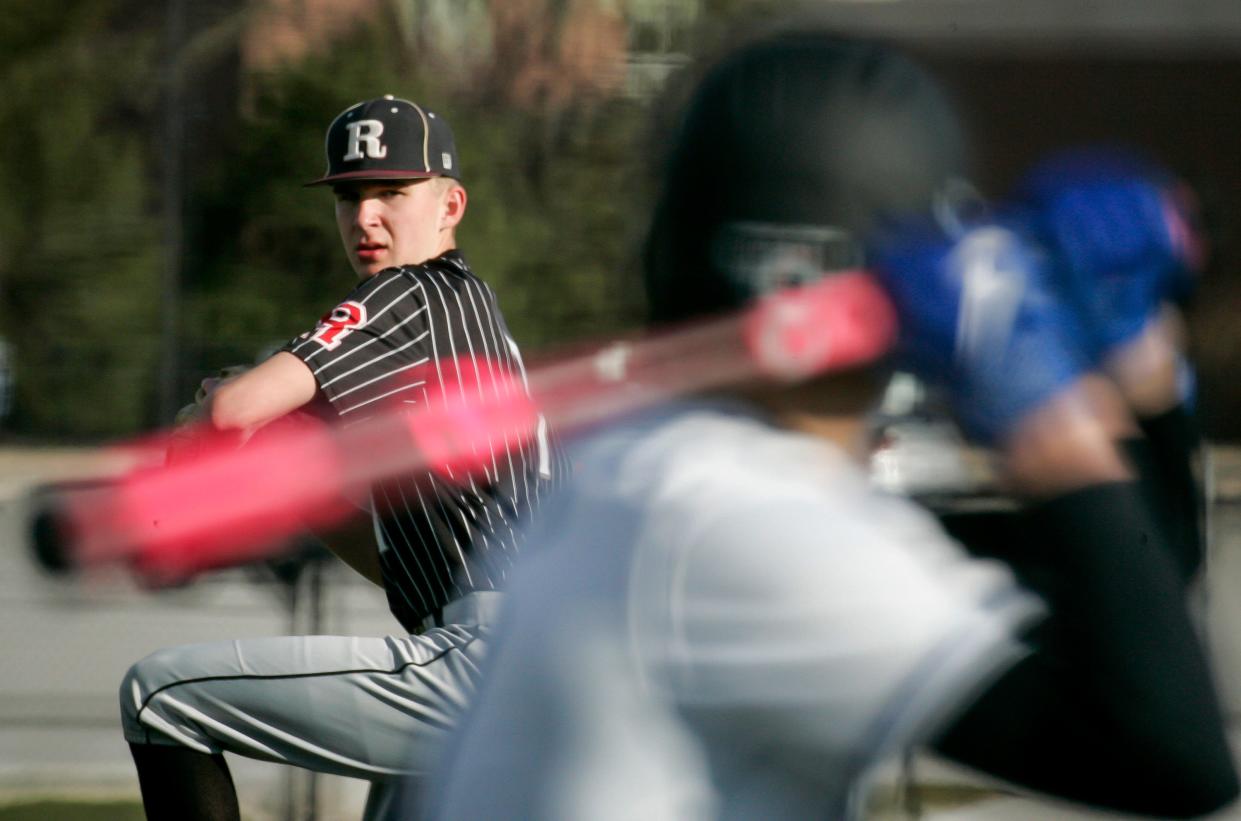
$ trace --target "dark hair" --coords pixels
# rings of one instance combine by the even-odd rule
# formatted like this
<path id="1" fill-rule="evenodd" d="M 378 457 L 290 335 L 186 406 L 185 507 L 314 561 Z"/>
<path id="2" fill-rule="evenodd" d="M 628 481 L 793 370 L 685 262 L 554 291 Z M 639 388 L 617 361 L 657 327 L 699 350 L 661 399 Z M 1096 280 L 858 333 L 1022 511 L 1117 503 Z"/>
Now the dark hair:
<path id="1" fill-rule="evenodd" d="M 959 120 L 941 88 L 920 66 L 886 45 L 827 33 L 803 32 L 778 34 L 740 48 L 714 65 L 691 97 L 668 159 L 663 188 L 646 242 L 644 266 L 651 319 L 670 322 L 741 306 L 771 283 L 749 281 L 726 268 L 713 250 L 723 228 L 737 224 L 804 229 L 823 229 L 849 237 L 859 250 L 874 227 L 888 218 L 927 209 L 945 181 L 963 172 L 965 149 Z"/>

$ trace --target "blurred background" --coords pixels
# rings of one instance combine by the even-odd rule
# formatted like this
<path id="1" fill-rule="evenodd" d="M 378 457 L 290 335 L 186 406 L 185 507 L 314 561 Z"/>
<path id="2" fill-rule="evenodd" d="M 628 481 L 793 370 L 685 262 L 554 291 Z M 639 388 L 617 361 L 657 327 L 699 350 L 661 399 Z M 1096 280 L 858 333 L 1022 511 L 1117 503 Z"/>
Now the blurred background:
<path id="1" fill-rule="evenodd" d="M 134 817 L 136 786 L 115 718 L 115 687 L 128 664 L 163 644 L 293 630 L 385 632 L 394 628 L 381 597 L 337 568 L 299 562 L 218 573 L 189 588 L 155 593 L 122 578 L 69 582 L 41 575 L 24 555 L 25 492 L 37 481 L 83 473 L 83 449 L 167 425 L 204 377 L 223 366 L 249 362 L 301 331 L 350 289 L 354 280 L 335 234 L 330 193 L 301 187 L 323 170 L 322 138 L 329 119 L 353 101 L 388 93 L 428 104 L 453 124 L 471 204 L 458 238 L 475 268 L 498 292 L 514 336 L 529 354 L 634 328 L 644 317 L 636 263 L 661 157 L 661 134 L 698 57 L 724 47 L 735 35 L 795 14 L 901 43 L 931 65 L 953 90 L 974 134 L 979 188 L 999 196 L 1027 165 L 1049 149 L 1084 140 L 1123 140 L 1145 148 L 1186 177 L 1203 198 L 1213 257 L 1188 314 L 1206 432 L 1216 446 L 1216 619 L 1235 615 L 1227 540 L 1234 539 L 1230 446 L 1241 439 L 1241 278 L 1241 236 L 1241 2 L 1228 0 L 691 0 L 4 0 L 0 23 L 0 350 L 0 800 L 0 819 L 75 817 L 82 808 L 56 802 L 73 792 L 91 795 L 98 817 Z M 255 817 L 352 817 L 357 787 L 307 783 L 259 765 L 238 775 Z"/>
<path id="2" fill-rule="evenodd" d="M 1241 187 L 1237 105 L 1241 97 L 1241 13 L 1235 0 L 909 0 L 796 3 L 751 0 L 8 0 L 0 33 L 0 179 L 7 194 L 0 203 L 0 410 L 6 435 L 17 438 L 96 441 L 168 423 L 206 372 L 253 357 L 292 335 L 336 302 L 352 281 L 333 227 L 330 193 L 300 188 L 322 170 L 322 135 L 332 116 L 354 100 L 390 93 L 421 101 L 447 115 L 455 129 L 472 203 L 460 240 L 478 270 L 496 286 L 518 342 L 530 350 L 632 327 L 643 315 L 633 272 L 659 154 L 658 124 L 675 99 L 682 65 L 725 44 L 740 19 L 747 31 L 798 10 L 848 30 L 897 40 L 925 57 L 953 87 L 975 133 L 979 185 L 995 195 L 1047 148 L 1087 139 L 1122 139 L 1147 147 L 1196 185 L 1212 219 L 1215 258 L 1191 315 L 1209 433 L 1218 438 L 1241 437 L 1241 387 L 1230 377 L 1241 355 L 1231 311 L 1238 291 L 1236 214 Z"/>

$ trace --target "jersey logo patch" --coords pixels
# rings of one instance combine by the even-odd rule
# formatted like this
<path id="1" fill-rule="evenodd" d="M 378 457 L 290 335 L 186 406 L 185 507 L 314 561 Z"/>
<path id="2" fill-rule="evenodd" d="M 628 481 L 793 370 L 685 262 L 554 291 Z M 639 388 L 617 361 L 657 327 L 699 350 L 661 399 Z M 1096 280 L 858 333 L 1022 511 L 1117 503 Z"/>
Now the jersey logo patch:
<path id="1" fill-rule="evenodd" d="M 338 347 L 346 336 L 354 330 L 365 326 L 367 322 L 367 313 L 364 305 L 354 301 L 346 301 L 337 306 L 330 312 L 324 315 L 310 338 L 320 344 L 323 349 L 332 350 Z"/>

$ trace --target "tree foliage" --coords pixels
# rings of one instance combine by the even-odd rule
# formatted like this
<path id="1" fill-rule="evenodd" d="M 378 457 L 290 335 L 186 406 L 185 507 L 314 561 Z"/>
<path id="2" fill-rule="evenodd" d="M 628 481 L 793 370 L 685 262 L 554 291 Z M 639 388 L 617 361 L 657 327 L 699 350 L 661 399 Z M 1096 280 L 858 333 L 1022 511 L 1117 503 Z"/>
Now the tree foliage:
<path id="1" fill-rule="evenodd" d="M 13 347 L 16 390 L 15 425 L 28 431 L 95 436 L 131 430 L 147 421 L 157 355 L 159 234 L 149 171 L 151 144 L 145 123 L 153 106 L 152 36 L 109 33 L 108 20 L 125 10 L 122 3 L 103 0 L 58 5 L 20 0 L 21 9 L 5 13 L 13 27 L 4 31 L 0 78 L 4 91 L 0 114 L 0 187 L 11 195 L 0 200 L 0 333 Z"/>
<path id="2" fill-rule="evenodd" d="M 354 280 L 335 232 L 330 193 L 302 187 L 323 170 L 323 131 L 336 112 L 356 100 L 388 93 L 424 102 L 453 124 L 471 201 L 458 240 L 477 271 L 495 287 L 515 336 L 527 350 L 629 328 L 639 320 L 642 306 L 633 266 L 646 196 L 637 139 L 646 117 L 641 105 L 625 99 L 596 96 L 543 110 L 482 92 L 495 86 L 422 61 L 391 20 L 379 20 L 298 63 L 238 82 L 239 98 L 209 116 L 229 121 L 191 168 L 186 182 L 183 297 L 179 338 L 181 383 L 188 397 L 200 377 L 223 365 L 245 362 L 305 329 L 353 288 Z M 0 202 L 0 329 L 16 350 L 17 430 L 40 435 L 96 437 L 130 433 L 166 421 L 156 418 L 154 388 L 159 355 L 161 244 L 159 18 L 121 30 L 110 22 L 124 10 L 124 0 L 77 0 L 66 14 L 23 17 L 43 40 L 0 63 L 7 91 L 0 105 L 0 183 L 21 195 Z M 219 60 L 198 63 L 187 87 L 210 90 Z"/>

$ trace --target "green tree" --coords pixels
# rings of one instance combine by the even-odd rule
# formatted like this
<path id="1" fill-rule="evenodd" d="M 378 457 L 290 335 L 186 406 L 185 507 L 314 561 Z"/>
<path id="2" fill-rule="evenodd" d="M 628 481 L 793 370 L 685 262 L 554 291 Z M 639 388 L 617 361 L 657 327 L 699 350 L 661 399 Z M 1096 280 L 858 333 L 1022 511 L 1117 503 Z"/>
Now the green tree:
<path id="1" fill-rule="evenodd" d="M 108 435 L 134 430 L 147 422 L 158 341 L 158 230 L 150 195 L 151 145 L 145 122 L 153 104 L 151 71 L 155 39 L 132 32 L 122 33 L 111 23 L 127 9 L 119 0 L 86 0 L 62 5 L 19 0 L 20 9 L 5 9 L 9 25 L 0 36 L 0 84 L 5 88 L 0 113 L 0 188 L 13 194 L 0 201 L 0 333 L 14 346 L 16 394 L 14 424 L 18 429 L 50 435 Z"/>
<path id="2" fill-rule="evenodd" d="M 353 278 L 335 236 L 330 193 L 301 187 L 323 169 L 322 135 L 328 120 L 349 103 L 386 92 L 422 101 L 442 112 L 455 129 L 471 201 L 459 240 L 478 271 L 496 287 L 515 336 L 529 350 L 625 331 L 641 321 L 642 304 L 635 263 L 647 207 L 650 158 L 642 139 L 649 116 L 645 103 L 601 96 L 519 105 L 498 92 L 506 65 L 448 71 L 384 17 L 295 64 L 229 85 L 237 70 L 236 36 L 246 17 L 235 13 L 192 42 L 191 101 L 213 125 L 209 131 L 190 132 L 195 151 L 186 182 L 183 298 L 180 335 L 182 388 L 188 400 L 198 379 L 222 365 L 244 362 L 302 330 L 352 288 Z M 156 414 L 163 228 L 160 178 L 166 146 L 161 145 L 163 17 L 138 0 L 72 0 L 53 9 L 34 0 L 13 0 L 19 7 L 0 31 L 0 184 L 15 195 L 0 201 L 0 332 L 15 348 L 17 397 L 13 426 L 46 437 L 106 437 L 168 422 Z"/>

